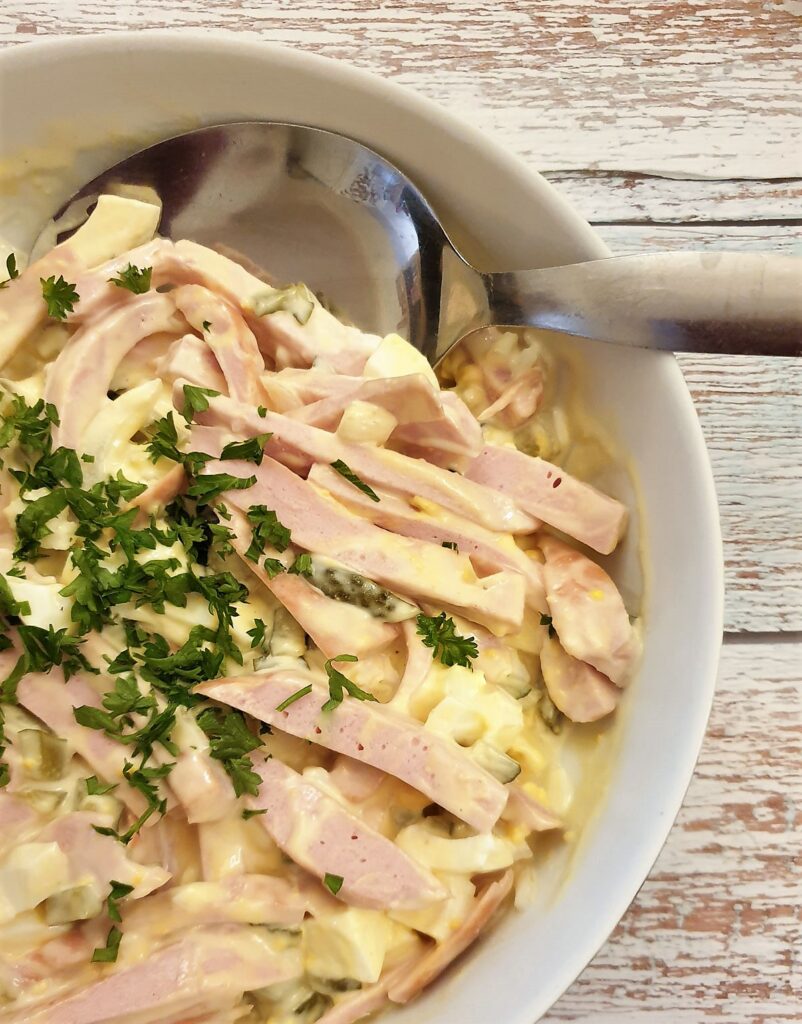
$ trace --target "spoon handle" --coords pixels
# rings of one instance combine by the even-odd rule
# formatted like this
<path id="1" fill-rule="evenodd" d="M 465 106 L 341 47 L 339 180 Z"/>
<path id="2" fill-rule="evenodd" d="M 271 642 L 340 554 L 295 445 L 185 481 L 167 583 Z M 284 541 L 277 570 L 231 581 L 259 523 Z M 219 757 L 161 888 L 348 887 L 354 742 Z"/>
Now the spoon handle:
<path id="1" fill-rule="evenodd" d="M 532 326 L 623 345 L 682 352 L 799 356 L 802 351 L 802 260 L 776 254 L 713 252 L 673 252 L 618 257 L 546 269 L 483 275 L 488 295 L 491 323 L 508 326 Z"/>

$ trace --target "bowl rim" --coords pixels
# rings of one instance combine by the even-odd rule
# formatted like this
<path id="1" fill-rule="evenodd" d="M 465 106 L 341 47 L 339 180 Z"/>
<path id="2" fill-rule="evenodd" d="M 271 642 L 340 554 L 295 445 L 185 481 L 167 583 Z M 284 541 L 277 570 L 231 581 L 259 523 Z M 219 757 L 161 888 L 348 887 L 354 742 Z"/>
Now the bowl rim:
<path id="1" fill-rule="evenodd" d="M 281 62 L 292 68 L 315 68 L 357 88 L 381 97 L 394 106 L 405 108 L 448 134 L 456 134 L 472 146 L 501 159 L 528 192 L 553 208 L 588 259 L 611 255 L 603 240 L 559 191 L 490 132 L 482 131 L 412 88 L 337 59 L 226 29 L 203 30 L 178 28 L 150 29 L 64 35 L 0 47 L 0 74 L 6 67 L 36 65 L 44 58 L 84 51 L 99 54 L 131 49 L 159 51 L 176 45 L 224 56 L 235 54 Z M 669 357 L 663 361 L 661 385 L 671 388 L 677 409 L 685 418 L 700 476 L 699 499 L 707 515 L 702 527 L 716 547 L 711 554 L 709 584 L 713 605 L 706 610 L 710 628 L 703 634 L 705 642 L 698 652 L 699 699 L 695 702 L 678 750 L 678 768 L 672 776 L 664 818 L 650 829 L 637 860 L 630 867 L 618 901 L 601 918 L 595 917 L 582 943 L 583 957 L 569 960 L 561 970 L 556 971 L 550 985 L 533 993 L 505 1024 L 532 1024 L 532 1013 L 545 1013 L 586 969 L 624 915 L 652 870 L 678 815 L 694 773 L 705 734 L 714 695 L 723 634 L 724 594 L 723 547 L 717 497 L 710 459 L 693 401 L 677 361 Z"/>

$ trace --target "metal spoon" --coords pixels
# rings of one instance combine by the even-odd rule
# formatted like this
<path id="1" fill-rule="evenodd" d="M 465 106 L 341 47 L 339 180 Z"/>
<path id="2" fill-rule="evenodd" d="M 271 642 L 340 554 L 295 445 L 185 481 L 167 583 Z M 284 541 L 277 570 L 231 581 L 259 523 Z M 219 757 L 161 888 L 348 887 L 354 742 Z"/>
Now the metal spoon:
<path id="1" fill-rule="evenodd" d="M 132 155 L 89 182 L 72 200 L 138 186 L 156 190 L 163 205 L 162 234 L 235 249 L 282 282 L 305 281 L 361 328 L 378 333 L 400 332 L 434 364 L 467 333 L 488 325 L 532 326 L 622 345 L 678 351 L 795 356 L 802 352 L 802 260 L 772 254 L 679 252 L 624 256 L 540 270 L 482 273 L 470 266 L 452 244 L 426 199 L 400 170 L 354 140 L 316 128 L 268 122 L 245 122 L 208 127 L 171 138 Z"/>

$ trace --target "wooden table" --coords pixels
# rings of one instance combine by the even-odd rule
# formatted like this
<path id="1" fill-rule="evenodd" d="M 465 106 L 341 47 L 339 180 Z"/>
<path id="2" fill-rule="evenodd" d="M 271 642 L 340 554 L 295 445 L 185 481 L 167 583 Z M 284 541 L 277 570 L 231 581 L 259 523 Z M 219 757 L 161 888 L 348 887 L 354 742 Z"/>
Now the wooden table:
<path id="1" fill-rule="evenodd" d="M 0 44 L 13 45 L 38 36 L 166 26 L 220 28 L 323 53 L 392 77 L 462 113 L 540 169 L 573 200 L 616 252 L 692 247 L 802 251 L 802 0 L 493 0 L 378 0 L 59 0 L 4 0 L 0 8 Z M 672 835 L 647 882 L 610 941 L 544 1020 L 623 1024 L 761 1024 L 802 1019 L 800 824 L 802 809 L 802 361 L 681 359 L 709 443 L 721 507 L 727 570 L 726 634 L 718 690 L 699 767 Z"/>

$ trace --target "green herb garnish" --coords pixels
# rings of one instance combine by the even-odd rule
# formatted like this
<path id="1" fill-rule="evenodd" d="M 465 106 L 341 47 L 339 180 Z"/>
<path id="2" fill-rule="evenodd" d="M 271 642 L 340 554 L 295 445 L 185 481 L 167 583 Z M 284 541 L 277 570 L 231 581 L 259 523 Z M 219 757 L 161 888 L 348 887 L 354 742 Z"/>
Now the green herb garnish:
<path id="1" fill-rule="evenodd" d="M 46 303 L 48 316 L 57 320 L 64 320 L 68 314 L 73 311 L 75 303 L 79 301 L 79 296 L 75 289 L 75 285 L 64 280 L 63 276 L 60 275 L 57 280 L 54 275 L 46 279 L 40 278 L 43 297 Z"/>
<path id="2" fill-rule="evenodd" d="M 418 614 L 416 621 L 417 625 L 416 631 L 425 645 L 433 649 L 433 658 L 437 658 L 448 667 L 456 665 L 472 668 L 471 661 L 478 656 L 478 645 L 472 636 L 466 637 L 457 633 L 453 619 L 446 616 L 444 611 L 437 616 L 428 616 L 422 613 Z"/>
<path id="3" fill-rule="evenodd" d="M 280 712 L 285 710 L 293 704 L 307 695 L 312 692 L 312 685 L 310 684 L 298 690 L 283 701 L 277 706 L 275 710 Z"/>
<path id="4" fill-rule="evenodd" d="M 325 668 L 328 678 L 330 696 L 321 709 L 325 712 L 333 710 L 341 704 L 346 693 L 358 700 L 375 702 L 378 698 L 362 689 L 333 666 L 335 661 L 354 663 L 359 660 L 356 656 L 348 654 L 342 654 L 325 662 Z"/>
<path id="5" fill-rule="evenodd" d="M 364 493 L 375 502 L 379 502 L 380 498 L 372 488 L 358 477 L 343 461 L 339 459 L 329 465 L 334 469 L 350 483 Z"/>
<path id="6" fill-rule="evenodd" d="M 224 711 L 218 708 L 207 708 L 198 715 L 197 722 L 209 739 L 211 756 L 220 761 L 230 778 L 237 798 L 245 793 L 256 796 L 262 779 L 252 768 L 252 763 L 247 754 L 262 745 L 261 740 L 247 728 L 243 715 L 237 711 Z"/>
<path id="7" fill-rule="evenodd" d="M 191 422 L 195 413 L 207 411 L 209 404 L 208 397 L 219 397 L 219 392 L 211 389 L 185 384 L 183 387 L 184 401 L 183 416 L 187 423 Z"/>
<path id="8" fill-rule="evenodd" d="M 127 267 L 119 273 L 117 277 L 109 279 L 109 283 L 116 285 L 118 287 L 126 289 L 135 294 L 144 294 L 151 288 L 152 267 L 149 267 L 140 269 L 129 263 Z"/>
<path id="9" fill-rule="evenodd" d="M 12 251 L 7 258 L 5 263 L 8 276 L 7 280 L 0 282 L 0 290 L 6 287 L 10 281 L 19 277 L 19 271 L 17 267 L 15 254 Z"/>
<path id="10" fill-rule="evenodd" d="M 252 561 L 257 562 L 265 547 L 269 546 L 280 552 L 285 551 L 291 542 L 291 535 L 289 530 L 279 522 L 275 511 L 269 509 L 264 505 L 254 505 L 249 508 L 246 515 L 252 529 L 252 537 L 250 546 L 245 553 L 246 557 Z"/>
<path id="11" fill-rule="evenodd" d="M 238 442 L 231 442 L 225 445 L 220 455 L 220 461 L 233 460 L 242 460 L 253 462 L 258 466 L 262 463 L 264 455 L 264 446 L 272 436 L 269 432 Z"/>
<path id="12" fill-rule="evenodd" d="M 323 883 L 328 890 L 335 896 L 338 894 L 342 887 L 344 880 L 342 876 L 340 876 L 326 872 L 324 876 Z"/>

